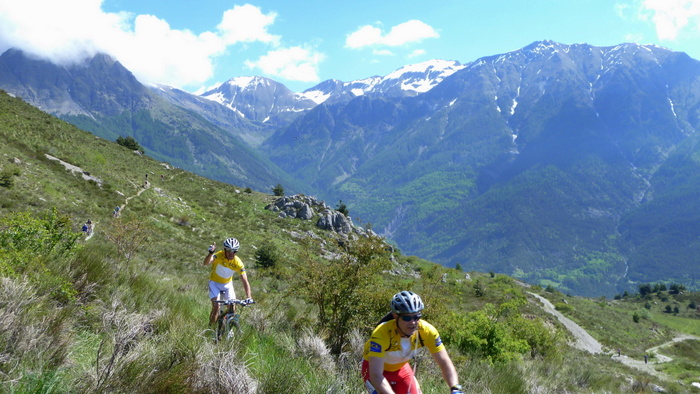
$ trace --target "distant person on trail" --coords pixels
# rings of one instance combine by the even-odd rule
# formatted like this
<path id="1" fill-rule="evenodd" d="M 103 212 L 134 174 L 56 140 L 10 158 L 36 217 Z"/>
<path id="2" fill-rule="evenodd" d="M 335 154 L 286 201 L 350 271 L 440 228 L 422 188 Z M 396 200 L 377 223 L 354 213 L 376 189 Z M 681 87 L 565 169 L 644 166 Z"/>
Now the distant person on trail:
<path id="1" fill-rule="evenodd" d="M 361 374 L 368 394 L 421 394 L 421 390 L 408 361 L 414 357 L 417 350 L 421 347 L 427 347 L 442 372 L 443 377 L 450 389 L 452 394 L 463 394 L 462 387 L 458 383 L 458 374 L 444 346 L 436 328 L 425 320 L 421 320 L 422 316 L 420 312 L 424 309 L 424 305 L 419 295 L 409 291 L 402 291 L 393 296 L 391 303 L 391 312 L 385 316 L 374 330 L 370 338 L 365 344 Z"/>
<path id="2" fill-rule="evenodd" d="M 617 349 L 618 357 L 622 356 L 621 355 L 621 349 L 619 348 Z"/>
<path id="3" fill-rule="evenodd" d="M 119 217 L 120 215 L 120 206 L 116 206 L 114 210 L 113 215 L 115 217 Z"/>
<path id="4" fill-rule="evenodd" d="M 234 271 L 239 273 L 246 296 L 245 302 L 249 304 L 254 303 L 251 295 L 251 291 L 244 265 L 241 260 L 237 255 L 240 245 L 239 241 L 235 238 L 228 238 L 223 242 L 224 250 L 216 252 L 216 244 L 210 245 L 208 249 L 208 255 L 204 258 L 203 265 L 207 265 L 212 264 L 209 283 L 209 297 L 212 302 L 212 309 L 210 315 L 210 325 L 215 325 L 219 312 L 219 304 L 215 302 L 222 296 L 223 300 L 230 300 L 236 298 L 232 282 Z"/>
<path id="5" fill-rule="evenodd" d="M 646 365 L 648 362 L 648 356 L 646 353 L 644 356 L 644 361 Z"/>

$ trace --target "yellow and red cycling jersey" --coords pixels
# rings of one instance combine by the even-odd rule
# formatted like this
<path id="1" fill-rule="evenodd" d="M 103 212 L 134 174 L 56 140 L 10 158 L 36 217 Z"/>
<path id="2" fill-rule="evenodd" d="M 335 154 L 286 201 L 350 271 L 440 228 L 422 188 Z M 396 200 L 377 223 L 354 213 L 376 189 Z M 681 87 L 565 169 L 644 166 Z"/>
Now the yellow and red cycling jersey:
<path id="1" fill-rule="evenodd" d="M 424 320 L 418 321 L 418 329 L 409 338 L 404 338 L 398 329 L 396 320 L 392 319 L 377 326 L 373 332 L 370 339 L 365 343 L 364 352 L 364 360 L 369 361 L 369 357 L 379 357 L 384 358 L 384 370 L 392 372 L 397 371 L 413 357 L 417 349 L 423 346 L 427 347 L 431 353 L 437 353 L 445 348 L 438 332 L 434 326 Z"/>
<path id="2" fill-rule="evenodd" d="M 234 259 L 228 260 L 225 255 L 225 251 L 222 250 L 214 253 L 212 261 L 212 269 L 209 280 L 220 283 L 228 283 L 232 281 L 233 273 L 237 272 L 242 275 L 245 271 L 244 265 L 238 256 L 234 256 Z"/>

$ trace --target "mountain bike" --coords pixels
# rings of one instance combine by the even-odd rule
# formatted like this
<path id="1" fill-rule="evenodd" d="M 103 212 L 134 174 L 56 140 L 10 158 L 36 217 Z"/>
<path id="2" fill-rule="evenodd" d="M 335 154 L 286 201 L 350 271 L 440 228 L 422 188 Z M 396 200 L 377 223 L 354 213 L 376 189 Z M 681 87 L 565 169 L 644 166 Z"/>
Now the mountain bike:
<path id="1" fill-rule="evenodd" d="M 250 305 L 243 300 L 217 300 L 216 303 L 220 305 L 217 321 L 216 342 L 219 342 L 223 340 L 231 340 L 238 333 L 240 333 L 240 315 L 235 312 L 235 305 L 239 305 L 244 307 Z"/>

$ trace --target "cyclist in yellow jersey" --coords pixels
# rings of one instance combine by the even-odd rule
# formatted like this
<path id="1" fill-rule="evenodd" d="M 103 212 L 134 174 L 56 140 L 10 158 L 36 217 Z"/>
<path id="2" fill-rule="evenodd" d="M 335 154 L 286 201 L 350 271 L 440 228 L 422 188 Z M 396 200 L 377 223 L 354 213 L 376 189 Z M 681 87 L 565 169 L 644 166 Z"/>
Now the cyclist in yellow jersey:
<path id="1" fill-rule="evenodd" d="M 413 358 L 417 350 L 421 347 L 427 347 L 433 358 L 441 369 L 443 377 L 453 394 L 462 394 L 462 388 L 458 383 L 458 376 L 455 368 L 445 348 L 435 327 L 421 318 L 420 311 L 424 310 L 424 304 L 418 295 L 409 291 L 402 291 L 392 298 L 392 312 L 383 319 L 373 332 L 370 339 L 365 343 L 362 370 L 362 375 L 365 385 L 369 394 L 420 394 L 421 390 L 408 361 Z"/>
<path id="2" fill-rule="evenodd" d="M 223 242 L 224 250 L 216 252 L 216 244 L 211 244 L 208 250 L 208 254 L 203 261 L 203 265 L 207 265 L 212 264 L 209 283 L 209 296 L 212 302 L 212 309 L 210 315 L 210 325 L 215 325 L 219 311 L 219 304 L 216 302 L 221 294 L 224 300 L 236 299 L 232 283 L 232 279 L 234 272 L 238 272 L 240 276 L 246 296 L 245 302 L 249 304 L 254 303 L 251 295 L 251 291 L 244 265 L 241 260 L 237 255 L 240 245 L 239 241 L 234 238 L 228 238 Z"/>

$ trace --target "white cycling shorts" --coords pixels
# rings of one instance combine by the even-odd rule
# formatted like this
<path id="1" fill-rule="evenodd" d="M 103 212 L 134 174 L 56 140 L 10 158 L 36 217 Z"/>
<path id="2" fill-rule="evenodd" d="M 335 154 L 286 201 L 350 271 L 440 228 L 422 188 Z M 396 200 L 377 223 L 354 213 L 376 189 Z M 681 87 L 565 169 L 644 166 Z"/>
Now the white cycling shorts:
<path id="1" fill-rule="evenodd" d="M 213 300 L 215 299 L 226 300 L 231 300 L 236 298 L 235 293 L 233 286 L 232 281 L 225 284 L 209 280 L 209 298 Z M 218 297 L 221 295 L 221 298 Z"/>

